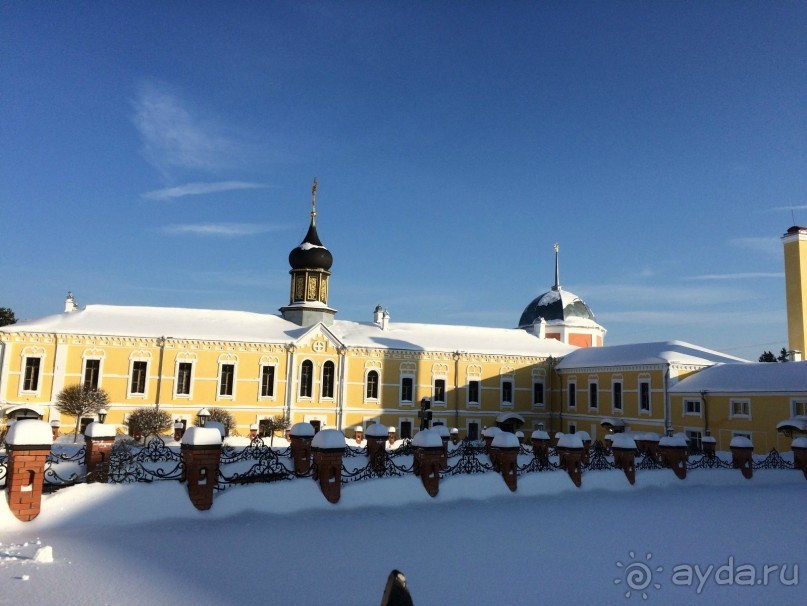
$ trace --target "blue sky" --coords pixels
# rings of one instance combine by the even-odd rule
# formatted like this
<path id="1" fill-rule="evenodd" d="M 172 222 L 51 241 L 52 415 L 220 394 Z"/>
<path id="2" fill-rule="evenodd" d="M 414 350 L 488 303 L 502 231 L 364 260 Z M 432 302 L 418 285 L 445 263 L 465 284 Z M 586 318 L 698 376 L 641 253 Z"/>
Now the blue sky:
<path id="1" fill-rule="evenodd" d="M 527 303 L 553 284 L 555 241 L 561 245 L 561 284 L 586 300 L 608 332 L 607 344 L 677 338 L 754 359 L 764 350 L 786 345 L 783 261 L 779 236 L 794 222 L 807 225 L 807 6 L 802 2 L 595 2 L 368 2 L 198 2 L 6 2 L 0 8 L 0 202 L 3 212 L 0 264 L 0 303 L 26 319 L 59 312 L 69 289 L 82 305 L 94 303 L 220 308 L 273 313 L 288 301 L 288 253 L 307 231 L 311 182 L 318 177 L 319 236 L 334 254 L 330 300 L 342 319 L 370 320 L 376 303 L 388 307 L 392 320 L 513 327 Z"/>

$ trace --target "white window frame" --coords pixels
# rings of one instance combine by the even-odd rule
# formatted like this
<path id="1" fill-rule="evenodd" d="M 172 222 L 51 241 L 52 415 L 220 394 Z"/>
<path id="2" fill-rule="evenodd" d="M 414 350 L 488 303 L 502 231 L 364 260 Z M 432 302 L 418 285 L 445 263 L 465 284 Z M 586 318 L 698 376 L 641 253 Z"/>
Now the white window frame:
<path id="1" fill-rule="evenodd" d="M 378 403 L 381 401 L 381 395 L 382 391 L 381 386 L 381 373 L 380 368 L 374 367 L 365 368 L 363 387 L 363 402 Z M 368 396 L 369 379 L 369 375 L 371 372 L 375 372 L 377 377 L 376 388 L 376 396 L 372 397 Z"/>
<path id="2" fill-rule="evenodd" d="M 397 434 L 399 439 L 403 439 L 402 424 L 406 422 L 410 423 L 412 429 L 410 438 L 413 438 L 417 432 L 419 428 L 419 424 L 416 424 L 416 419 L 412 417 L 399 417 L 397 425 L 398 429 Z"/>
<path id="3" fill-rule="evenodd" d="M 402 374 L 400 378 L 399 395 L 399 401 L 402 406 L 414 406 L 416 395 L 416 380 L 414 375 L 409 373 L 405 374 Z M 403 385 L 405 379 L 411 380 L 412 385 L 411 394 L 412 400 L 403 400 Z"/>
<path id="4" fill-rule="evenodd" d="M 732 398 L 729 402 L 729 419 L 751 419 L 751 402 L 749 398 Z M 735 413 L 735 403 L 740 405 L 748 412 L 743 412 Z"/>
<path id="5" fill-rule="evenodd" d="M 481 409 L 482 391 L 482 384 L 481 377 L 477 376 L 467 378 L 466 391 L 466 407 L 469 409 Z M 471 400 L 470 395 L 470 386 L 471 382 L 475 382 L 477 385 L 477 400 Z"/>
<path id="6" fill-rule="evenodd" d="M 600 406 L 600 396 L 599 383 L 598 379 L 589 379 L 588 384 L 587 395 L 588 411 L 598 411 Z M 595 397 L 596 402 L 592 406 L 592 387 L 594 387 Z"/>
<path id="7" fill-rule="evenodd" d="M 613 378 L 611 387 L 612 389 L 611 393 L 612 413 L 624 414 L 624 382 L 621 376 L 618 378 Z M 615 387 L 616 385 L 620 386 L 619 392 L 620 398 L 619 402 L 620 406 L 616 406 L 616 396 L 617 391 Z"/>
<path id="8" fill-rule="evenodd" d="M 320 401 L 333 402 L 335 399 L 338 391 L 337 387 L 337 374 L 338 366 L 335 360 L 329 359 L 323 361 L 320 372 L 320 380 L 318 393 L 319 395 Z M 333 367 L 332 378 L 332 395 L 324 397 L 323 392 L 325 384 L 325 376 L 324 369 L 326 363 L 330 363 Z"/>
<path id="9" fill-rule="evenodd" d="M 534 378 L 532 383 L 531 400 L 531 408 L 536 409 L 544 409 L 546 406 L 546 386 L 544 378 Z M 535 389 L 537 385 L 541 385 L 542 389 L 542 398 L 541 402 L 535 402 Z"/>
<path id="10" fill-rule="evenodd" d="M 682 416 L 689 416 L 702 417 L 703 405 L 702 400 L 698 398 L 685 398 L 682 403 Z M 696 410 L 688 411 L 688 405 L 693 404 L 693 409 L 696 408 Z"/>
<path id="11" fill-rule="evenodd" d="M 800 418 L 807 417 L 807 400 L 800 398 L 795 398 L 791 400 L 791 418 Z"/>
<path id="12" fill-rule="evenodd" d="M 477 439 L 482 437 L 483 426 L 480 418 L 468 418 L 466 420 L 465 427 L 466 437 L 470 437 L 470 424 L 475 423 L 478 429 L 477 432 Z"/>
<path id="13" fill-rule="evenodd" d="M 514 408 L 515 394 L 515 379 L 510 375 L 501 377 L 500 382 L 500 387 L 499 391 L 500 397 L 500 403 L 501 409 L 510 409 Z M 504 389 L 505 384 L 510 384 L 510 391 L 511 401 L 504 400 Z"/>
<path id="14" fill-rule="evenodd" d="M 638 381 L 637 392 L 637 403 L 639 415 L 647 415 L 652 416 L 652 383 L 650 377 L 640 377 Z M 647 400 L 647 408 L 642 408 L 642 386 L 647 384 L 647 392 L 648 396 Z"/>
<path id="15" fill-rule="evenodd" d="M 276 401 L 278 372 L 278 365 L 274 362 L 263 359 L 259 365 L 258 388 L 258 399 L 265 401 Z M 270 367 L 274 369 L 272 377 L 272 395 L 263 395 L 263 381 L 264 369 Z"/>
<path id="16" fill-rule="evenodd" d="M 298 367 L 297 394 L 297 400 L 314 401 L 314 396 L 317 392 L 316 369 L 316 365 L 311 358 L 307 358 L 300 360 Z M 310 393 L 307 395 L 302 395 L 303 379 L 302 381 L 303 376 L 302 369 L 303 371 L 303 366 L 306 362 L 310 363 L 311 370 L 310 387 Z"/>
<path id="17" fill-rule="evenodd" d="M 22 363 L 18 387 L 18 395 L 34 395 L 39 396 L 41 393 L 44 374 L 45 349 L 41 347 L 35 347 L 27 347 L 23 350 L 21 363 Z M 39 368 L 36 386 L 34 390 L 24 390 L 25 376 L 28 362 L 28 359 L 39 359 Z"/>
<path id="18" fill-rule="evenodd" d="M 232 401 L 236 399 L 237 393 L 238 361 L 238 356 L 234 354 L 222 354 L 218 360 L 218 372 L 216 394 L 216 400 L 228 401 Z M 223 369 L 225 365 L 231 365 L 233 370 L 231 394 L 221 394 L 223 383 Z"/>
<path id="19" fill-rule="evenodd" d="M 173 380 L 174 385 L 173 390 L 174 399 L 187 399 L 189 400 L 193 398 L 194 386 L 195 382 L 197 357 L 196 354 L 184 352 L 176 356 Z M 177 389 L 179 385 L 179 366 L 184 363 L 191 365 L 190 376 L 189 389 L 188 394 L 178 393 Z"/>
<path id="20" fill-rule="evenodd" d="M 93 349 L 84 352 L 82 356 L 82 368 L 80 378 L 80 385 L 84 387 L 86 380 L 87 362 L 91 360 L 99 362 L 98 367 L 98 375 L 96 387 L 94 388 L 99 390 L 103 389 L 104 361 L 105 355 L 102 350 Z"/>
<path id="21" fill-rule="evenodd" d="M 147 399 L 149 390 L 151 365 L 151 357 L 149 352 L 134 352 L 130 355 L 129 366 L 129 372 L 127 378 L 127 399 Z M 134 376 L 134 364 L 141 362 L 146 362 L 144 392 L 132 392 L 132 384 Z"/>

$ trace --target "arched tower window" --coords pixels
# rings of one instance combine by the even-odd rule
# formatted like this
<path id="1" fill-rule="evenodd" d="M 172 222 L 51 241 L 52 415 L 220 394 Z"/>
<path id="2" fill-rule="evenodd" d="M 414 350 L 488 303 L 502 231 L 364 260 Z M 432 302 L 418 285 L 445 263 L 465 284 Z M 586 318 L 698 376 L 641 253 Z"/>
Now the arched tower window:
<path id="1" fill-rule="evenodd" d="M 302 398 L 310 398 L 312 395 L 313 369 L 313 364 L 310 360 L 306 360 L 301 364 L 299 395 Z"/>
<path id="2" fill-rule="evenodd" d="M 334 397 L 334 363 L 331 361 L 327 361 L 323 364 L 322 373 L 321 397 L 330 399 Z"/>
<path id="3" fill-rule="evenodd" d="M 378 399 L 378 389 L 379 377 L 378 372 L 374 370 L 370 370 L 367 375 L 366 384 L 366 399 Z"/>

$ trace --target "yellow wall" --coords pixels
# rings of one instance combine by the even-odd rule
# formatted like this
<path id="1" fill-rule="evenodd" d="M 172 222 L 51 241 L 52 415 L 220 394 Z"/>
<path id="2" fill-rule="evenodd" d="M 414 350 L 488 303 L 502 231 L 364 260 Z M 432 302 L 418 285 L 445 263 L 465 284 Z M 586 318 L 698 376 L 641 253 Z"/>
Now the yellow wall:
<path id="1" fill-rule="evenodd" d="M 807 312 L 807 233 L 787 234 L 784 238 L 784 254 L 786 281 L 786 294 L 789 349 L 807 353 L 807 322 L 804 317 Z"/>

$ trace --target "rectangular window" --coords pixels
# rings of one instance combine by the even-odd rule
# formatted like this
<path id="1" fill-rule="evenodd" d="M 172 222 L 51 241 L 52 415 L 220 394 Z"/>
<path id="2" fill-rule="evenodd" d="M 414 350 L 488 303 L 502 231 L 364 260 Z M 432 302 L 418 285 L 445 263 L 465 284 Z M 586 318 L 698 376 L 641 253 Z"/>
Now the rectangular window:
<path id="1" fill-rule="evenodd" d="M 694 430 L 688 430 L 685 432 L 688 439 L 688 443 L 689 449 L 691 453 L 702 453 L 702 432 Z"/>
<path id="2" fill-rule="evenodd" d="M 576 424 L 574 423 L 569 423 L 568 426 L 568 431 L 567 433 L 571 434 L 575 434 L 576 432 Z"/>
<path id="3" fill-rule="evenodd" d="M 412 439 L 412 421 L 400 421 L 400 439 Z"/>
<path id="4" fill-rule="evenodd" d="M 479 427 L 479 422 L 469 422 L 467 426 L 467 433 L 468 439 L 474 441 L 478 440 L 480 436 Z"/>
<path id="5" fill-rule="evenodd" d="M 589 408 L 594 409 L 598 408 L 598 383 L 589 383 Z"/>
<path id="6" fill-rule="evenodd" d="M 731 418 L 739 417 L 740 418 L 750 418 L 750 401 L 746 400 L 730 400 L 730 414 Z"/>
<path id="7" fill-rule="evenodd" d="M 640 382 L 639 385 L 639 398 L 640 396 L 639 407 L 640 411 L 650 411 L 650 384 L 646 382 Z"/>
<path id="8" fill-rule="evenodd" d="M 503 381 L 501 386 L 502 394 L 502 403 L 512 404 L 513 400 L 513 383 L 510 381 Z"/>
<path id="9" fill-rule="evenodd" d="M 612 393 L 613 395 L 613 409 L 619 411 L 623 410 L 623 386 L 621 382 L 615 382 L 612 387 L 613 389 Z"/>
<path id="10" fill-rule="evenodd" d="M 410 377 L 403 377 L 401 380 L 401 402 L 413 402 L 413 379 Z"/>
<path id="11" fill-rule="evenodd" d="M 434 384 L 433 401 L 443 403 L 445 402 L 445 379 L 435 379 Z"/>
<path id="12" fill-rule="evenodd" d="M 192 363 L 186 362 L 178 363 L 178 369 L 176 387 L 176 394 L 181 395 L 190 395 L 192 372 Z"/>
<path id="13" fill-rule="evenodd" d="M 807 416 L 807 401 L 792 401 L 792 417 L 802 417 Z"/>
<path id="14" fill-rule="evenodd" d="M 568 384 L 568 408 L 576 408 L 576 384 L 572 382 Z"/>
<path id="15" fill-rule="evenodd" d="M 222 364 L 220 371 L 220 379 L 219 396 L 233 396 L 234 371 L 234 365 L 230 364 Z"/>
<path id="16" fill-rule="evenodd" d="M 265 398 L 274 396 L 275 368 L 274 366 L 263 366 L 261 370 L 261 390 L 260 395 Z"/>
<path id="17" fill-rule="evenodd" d="M 147 367 L 148 363 L 145 361 L 132 361 L 132 371 L 130 385 L 130 394 L 145 394 L 146 387 Z"/>
<path id="18" fill-rule="evenodd" d="M 84 385 L 83 383 L 84 389 L 91 390 L 97 390 L 98 388 L 100 371 L 100 359 L 87 359 L 85 362 Z"/>
<path id="19" fill-rule="evenodd" d="M 34 392 L 38 391 L 38 385 L 40 372 L 41 358 L 26 358 L 24 381 L 23 382 L 23 391 Z"/>
<path id="20" fill-rule="evenodd" d="M 543 382 L 535 382 L 533 385 L 533 406 L 542 407 L 544 406 L 544 386 Z"/>
<path id="21" fill-rule="evenodd" d="M 477 380 L 470 380 L 468 383 L 468 404 L 479 404 L 479 392 L 480 382 Z"/>
<path id="22" fill-rule="evenodd" d="M 684 400 L 684 415 L 690 415 L 701 416 L 701 402 L 698 400 Z"/>

